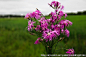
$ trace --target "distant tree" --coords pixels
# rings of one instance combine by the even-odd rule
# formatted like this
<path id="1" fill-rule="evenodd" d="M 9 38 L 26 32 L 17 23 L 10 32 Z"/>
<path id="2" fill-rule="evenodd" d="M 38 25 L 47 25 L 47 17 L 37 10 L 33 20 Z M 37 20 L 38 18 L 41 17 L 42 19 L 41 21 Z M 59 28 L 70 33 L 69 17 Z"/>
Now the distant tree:
<path id="1" fill-rule="evenodd" d="M 84 11 L 83 14 L 86 15 L 86 11 Z"/>
<path id="2" fill-rule="evenodd" d="M 84 13 L 82 12 L 78 12 L 77 15 L 82 15 Z"/>

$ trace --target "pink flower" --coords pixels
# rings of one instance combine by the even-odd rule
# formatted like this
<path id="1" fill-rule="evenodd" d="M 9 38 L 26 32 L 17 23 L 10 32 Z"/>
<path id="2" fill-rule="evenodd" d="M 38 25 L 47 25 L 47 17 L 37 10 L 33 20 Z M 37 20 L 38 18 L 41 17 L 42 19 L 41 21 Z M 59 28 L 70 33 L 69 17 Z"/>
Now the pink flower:
<path id="1" fill-rule="evenodd" d="M 35 13 L 35 18 L 38 19 L 40 18 L 42 14 L 41 13 L 39 10 L 36 10 Z"/>
<path id="2" fill-rule="evenodd" d="M 51 28 L 52 29 L 56 28 L 55 27 L 52 23 Z"/>
<path id="3" fill-rule="evenodd" d="M 37 15 L 41 15 L 41 12 L 38 10 L 37 10 L 35 12 Z"/>
<path id="4" fill-rule="evenodd" d="M 55 21 L 57 18 L 57 16 L 56 12 L 51 12 L 52 19 Z"/>
<path id="5" fill-rule="evenodd" d="M 45 31 L 44 30 L 42 35 L 43 39 L 45 39 L 47 43 L 48 40 L 51 41 L 55 38 L 60 35 L 59 31 L 57 30 L 51 31 L 53 30 L 49 29 Z"/>
<path id="6" fill-rule="evenodd" d="M 38 21 L 41 22 L 46 19 L 45 18 L 45 17 L 43 17 Z"/>
<path id="7" fill-rule="evenodd" d="M 42 20 L 41 19 L 40 24 L 42 31 L 47 30 L 48 24 L 47 20 Z"/>
<path id="8" fill-rule="evenodd" d="M 70 34 L 69 30 L 66 29 L 65 32 L 65 34 L 68 38 L 69 36 L 69 32 Z"/>
<path id="9" fill-rule="evenodd" d="M 73 49 L 68 49 L 68 51 L 66 53 L 70 54 L 68 55 L 74 54 L 74 49 L 72 48 Z"/>
<path id="10" fill-rule="evenodd" d="M 64 33 L 64 31 L 65 30 L 61 29 L 61 33 Z"/>
<path id="11" fill-rule="evenodd" d="M 61 20 L 59 23 L 59 24 L 67 26 L 72 25 L 72 22 L 68 20 Z"/>
<path id="12" fill-rule="evenodd" d="M 51 19 L 47 19 L 47 23 L 48 21 L 50 24 Z"/>
<path id="13" fill-rule="evenodd" d="M 31 31 L 34 26 L 33 24 L 36 23 L 30 20 L 28 22 L 28 30 L 29 32 L 31 28 Z"/>
<path id="14" fill-rule="evenodd" d="M 41 40 L 42 42 L 41 38 L 38 38 L 35 42 L 34 44 L 39 44 L 40 42 Z"/>
<path id="15" fill-rule="evenodd" d="M 40 19 L 41 15 L 42 15 L 40 11 L 39 10 L 35 10 L 37 11 L 30 13 L 30 17 L 33 18 Z"/>
<path id="16" fill-rule="evenodd" d="M 58 24 L 56 24 L 54 29 L 59 30 L 64 28 L 64 25 Z"/>
<path id="17" fill-rule="evenodd" d="M 52 32 L 49 28 L 47 31 L 43 31 L 43 35 L 42 33 L 43 37 L 42 35 L 43 39 L 45 39 L 47 43 L 48 39 L 49 41 L 52 40 L 52 35 L 53 37 Z"/>
<path id="18" fill-rule="evenodd" d="M 64 7 L 62 4 L 61 10 L 65 8 Z"/>
<path id="19" fill-rule="evenodd" d="M 67 15 L 65 12 L 65 17 L 66 19 Z"/>
<path id="20" fill-rule="evenodd" d="M 48 4 L 52 7 L 58 7 L 60 3 L 57 1 L 52 1 L 51 4 Z"/>
<path id="21" fill-rule="evenodd" d="M 27 13 L 24 18 L 28 19 L 29 17 L 30 19 L 30 13 Z"/>
<path id="22" fill-rule="evenodd" d="M 63 16 L 64 14 L 63 10 L 62 12 L 61 10 L 59 13 L 60 16 Z"/>
<path id="23" fill-rule="evenodd" d="M 52 31 L 53 38 L 54 37 L 56 37 L 60 35 L 60 31 L 59 30 L 56 30 Z M 54 35 L 53 36 L 53 34 L 54 34 Z"/>

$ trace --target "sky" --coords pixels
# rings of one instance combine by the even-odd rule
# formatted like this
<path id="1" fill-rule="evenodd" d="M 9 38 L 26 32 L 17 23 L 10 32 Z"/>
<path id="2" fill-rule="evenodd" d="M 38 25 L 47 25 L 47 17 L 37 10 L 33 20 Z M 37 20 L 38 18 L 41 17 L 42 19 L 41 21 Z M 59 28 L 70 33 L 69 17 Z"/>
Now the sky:
<path id="1" fill-rule="evenodd" d="M 24 15 L 31 12 L 35 11 L 37 7 L 44 15 L 45 15 L 49 14 L 51 11 L 55 11 L 47 4 L 50 3 L 55 0 L 0 0 L 0 14 L 19 14 Z M 64 6 L 64 10 L 62 10 L 66 13 L 71 12 L 83 11 L 86 10 L 86 0 L 56 0 L 54 1 L 58 1 Z"/>

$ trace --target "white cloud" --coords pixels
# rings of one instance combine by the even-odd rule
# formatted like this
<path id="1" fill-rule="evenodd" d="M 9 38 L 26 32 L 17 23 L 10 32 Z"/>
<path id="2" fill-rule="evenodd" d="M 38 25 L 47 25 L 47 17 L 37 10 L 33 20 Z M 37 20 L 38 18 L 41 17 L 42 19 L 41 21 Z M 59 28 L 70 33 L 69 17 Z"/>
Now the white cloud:
<path id="1" fill-rule="evenodd" d="M 0 0 L 0 14 L 11 14 L 15 13 L 16 14 L 26 14 L 26 13 L 35 11 L 37 7 L 42 13 L 47 14 L 49 13 L 54 10 L 51 8 L 50 7 L 48 4 L 49 3 L 53 0 Z M 86 6 L 84 5 L 86 5 L 85 1 L 86 2 L 85 0 L 59 0 L 57 1 L 61 1 L 59 2 L 65 6 L 64 10 L 65 12 L 69 12 L 73 11 L 74 12 L 82 10 L 86 10 Z"/>

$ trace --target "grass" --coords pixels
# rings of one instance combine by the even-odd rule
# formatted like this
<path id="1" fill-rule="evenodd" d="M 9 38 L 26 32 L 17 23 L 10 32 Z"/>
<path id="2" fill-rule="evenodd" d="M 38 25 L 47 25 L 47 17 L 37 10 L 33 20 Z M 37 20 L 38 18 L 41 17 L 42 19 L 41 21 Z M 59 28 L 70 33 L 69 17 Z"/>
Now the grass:
<path id="1" fill-rule="evenodd" d="M 43 44 L 35 45 L 34 43 L 37 38 L 37 36 L 30 35 L 26 28 L 28 24 L 28 21 L 26 19 L 22 18 L 0 18 L 0 57 L 41 57 L 41 54 L 43 54 L 44 48 L 42 45 Z M 58 49 L 64 46 L 66 42 L 68 44 L 64 47 L 67 48 L 72 48 L 72 46 L 75 50 L 75 53 L 78 54 L 84 54 L 82 53 L 86 54 L 85 49 L 86 51 L 86 40 L 85 42 L 86 38 L 85 40 L 86 36 L 85 38 L 86 32 L 86 24 L 85 26 L 86 22 L 86 15 L 77 15 L 73 16 L 70 15 L 66 18 L 69 20 L 74 23 L 73 24 L 73 25 L 68 27 L 68 29 L 70 32 L 70 37 L 68 38 L 66 38 L 62 41 L 58 43 L 57 49 Z M 65 50 L 61 50 L 57 51 L 57 54 L 63 54 L 67 51 Z M 49 18 L 48 16 L 47 18 Z"/>

